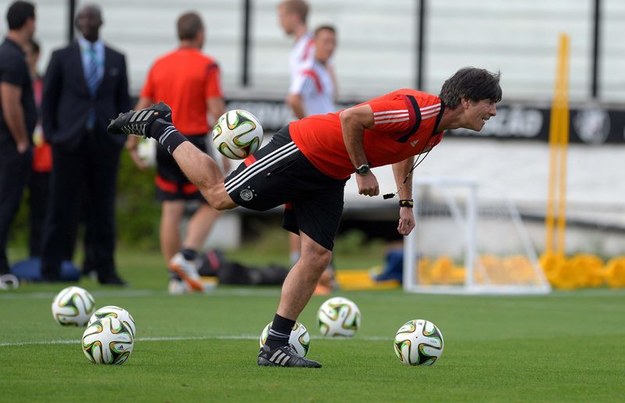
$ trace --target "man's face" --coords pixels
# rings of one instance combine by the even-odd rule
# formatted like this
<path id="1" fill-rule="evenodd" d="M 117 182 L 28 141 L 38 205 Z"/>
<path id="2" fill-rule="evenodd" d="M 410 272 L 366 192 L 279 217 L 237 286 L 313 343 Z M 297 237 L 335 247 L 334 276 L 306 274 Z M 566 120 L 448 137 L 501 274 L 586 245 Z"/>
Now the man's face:
<path id="1" fill-rule="evenodd" d="M 480 131 L 483 127 L 486 121 L 491 117 L 496 115 L 496 103 L 488 99 L 477 101 L 478 102 L 464 99 L 461 103 L 465 109 L 465 123 L 463 127 L 477 131 Z"/>
<path id="2" fill-rule="evenodd" d="M 282 28 L 285 33 L 290 36 L 294 33 L 297 21 L 297 16 L 293 13 L 289 12 L 286 6 L 282 5 L 278 7 L 278 20 L 279 24 Z"/>
<path id="3" fill-rule="evenodd" d="M 89 41 L 97 41 L 99 34 L 99 30 L 102 24 L 101 16 L 99 10 L 94 7 L 86 7 L 81 10 L 77 17 L 76 25 L 81 34 Z"/>
<path id="4" fill-rule="evenodd" d="M 330 30 L 326 29 L 321 29 L 315 36 L 315 45 L 316 51 L 315 55 L 316 59 L 323 63 L 325 63 L 330 59 L 333 54 L 336 47 L 336 37 L 335 33 Z"/>
<path id="5" fill-rule="evenodd" d="M 36 28 L 36 22 L 35 18 L 28 18 L 26 21 L 25 28 L 28 34 L 28 39 L 30 42 L 34 36 L 34 35 Z"/>

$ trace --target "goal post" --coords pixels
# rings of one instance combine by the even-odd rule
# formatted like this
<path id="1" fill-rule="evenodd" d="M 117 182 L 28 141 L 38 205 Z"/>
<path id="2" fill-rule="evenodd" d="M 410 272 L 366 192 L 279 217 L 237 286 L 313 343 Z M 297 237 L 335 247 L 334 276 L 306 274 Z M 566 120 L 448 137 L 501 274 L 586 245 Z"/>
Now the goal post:
<path id="1" fill-rule="evenodd" d="M 542 294 L 550 292 L 551 288 L 539 265 L 536 252 L 516 207 L 502 192 L 494 187 L 481 184 L 472 179 L 456 177 L 414 177 L 413 182 L 414 208 L 416 227 L 404 240 L 403 288 L 409 292 L 448 293 L 459 293 Z"/>

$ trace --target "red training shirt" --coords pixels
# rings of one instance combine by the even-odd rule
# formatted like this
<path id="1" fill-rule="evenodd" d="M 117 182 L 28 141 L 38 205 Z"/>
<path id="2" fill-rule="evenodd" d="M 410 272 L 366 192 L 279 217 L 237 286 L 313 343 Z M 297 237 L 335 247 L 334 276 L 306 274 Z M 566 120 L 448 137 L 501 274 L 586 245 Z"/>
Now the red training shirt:
<path id="1" fill-rule="evenodd" d="M 429 150 L 441 141 L 444 132 L 434 132 L 445 108 L 439 97 L 413 89 L 401 89 L 370 100 L 358 105 L 370 105 L 374 115 L 374 126 L 364 130 L 363 146 L 370 166 L 374 167 L 396 163 Z M 289 130 L 294 143 L 318 170 L 331 177 L 338 179 L 345 179 L 355 171 L 345 146 L 339 116 L 340 112 L 311 116 L 290 123 Z"/>
<path id="2" fill-rule="evenodd" d="M 220 81 L 220 70 L 214 59 L 202 53 L 199 49 L 189 48 L 180 48 L 157 59 L 151 68 L 141 93 L 142 97 L 150 98 L 155 103 L 163 101 L 171 107 L 173 123 L 182 134 L 189 135 L 207 134 L 210 129 L 207 119 L 207 108 L 206 99 L 212 97 L 223 97 Z"/>

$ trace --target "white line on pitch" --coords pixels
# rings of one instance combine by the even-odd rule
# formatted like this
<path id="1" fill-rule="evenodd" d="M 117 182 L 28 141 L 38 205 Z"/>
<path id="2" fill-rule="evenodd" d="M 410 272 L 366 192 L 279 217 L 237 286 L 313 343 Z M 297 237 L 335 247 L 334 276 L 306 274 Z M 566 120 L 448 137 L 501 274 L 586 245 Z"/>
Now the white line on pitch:
<path id="1" fill-rule="evenodd" d="M 136 341 L 141 342 L 161 342 L 178 341 L 209 340 L 213 339 L 222 340 L 257 340 L 259 336 L 251 335 L 226 335 L 224 336 L 191 336 L 169 337 L 149 337 L 137 338 Z M 45 341 L 8 342 L 0 342 L 0 347 L 11 347 L 37 345 L 52 345 L 75 344 L 79 344 L 81 340 L 49 340 Z M 392 339 L 388 337 L 371 336 L 359 337 L 358 336 L 353 339 L 359 340 L 372 341 L 387 341 Z M 325 340 L 351 340 L 348 338 L 322 338 Z M 321 337 L 314 337 L 313 335 L 312 339 L 321 339 Z"/>

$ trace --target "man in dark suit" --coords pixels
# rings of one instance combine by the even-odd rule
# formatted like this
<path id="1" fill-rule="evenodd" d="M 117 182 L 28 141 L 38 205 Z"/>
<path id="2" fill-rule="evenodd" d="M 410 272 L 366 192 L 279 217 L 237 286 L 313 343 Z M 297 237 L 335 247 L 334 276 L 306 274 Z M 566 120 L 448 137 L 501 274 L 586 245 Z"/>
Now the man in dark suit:
<path id="1" fill-rule="evenodd" d="M 63 251 L 72 238 L 72 228 L 75 212 L 82 206 L 81 198 L 85 198 L 86 213 L 85 220 L 85 265 L 96 272 L 100 284 L 126 285 L 116 272 L 114 259 L 115 239 L 115 205 L 116 185 L 120 154 L 125 141 L 106 134 L 106 128 L 110 118 L 130 107 L 125 56 L 105 45 L 99 38 L 99 31 L 103 23 L 100 7 L 89 3 L 80 9 L 74 22 L 81 36 L 67 47 L 56 50 L 52 55 L 45 75 L 42 108 L 44 134 L 52 147 L 54 164 L 51 176 L 49 209 L 45 225 L 42 249 L 42 276 L 45 281 L 58 281 Z"/>

